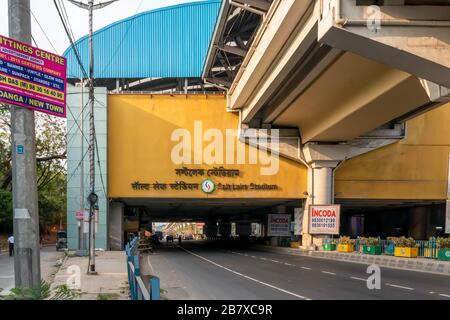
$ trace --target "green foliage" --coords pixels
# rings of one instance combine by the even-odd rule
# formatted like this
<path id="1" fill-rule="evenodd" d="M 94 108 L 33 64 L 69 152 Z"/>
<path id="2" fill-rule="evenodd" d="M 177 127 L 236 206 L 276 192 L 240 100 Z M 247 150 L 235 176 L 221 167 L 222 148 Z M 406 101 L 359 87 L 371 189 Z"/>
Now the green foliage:
<path id="1" fill-rule="evenodd" d="M 0 300 L 43 300 L 47 298 L 50 294 L 50 285 L 46 281 L 42 280 L 40 286 L 33 288 L 14 288 L 10 289 L 10 294 L 3 296 L 0 295 Z"/>
<path id="2" fill-rule="evenodd" d="M 364 245 L 371 246 L 378 246 L 380 243 L 379 238 L 375 237 L 361 237 L 360 239 L 360 243 Z"/>
<path id="3" fill-rule="evenodd" d="M 354 245 L 355 244 L 355 240 L 353 238 L 352 240 L 350 236 L 341 236 L 339 239 L 339 244 L 350 244 Z"/>
<path id="4" fill-rule="evenodd" d="M 72 300 L 81 297 L 83 293 L 76 290 L 70 288 L 65 284 L 56 287 L 52 295 L 49 299 L 50 300 Z"/>
<path id="5" fill-rule="evenodd" d="M 99 293 L 97 296 L 97 300 L 118 300 L 119 296 L 119 294 L 115 293 Z"/>
<path id="6" fill-rule="evenodd" d="M 439 249 L 450 249 L 450 237 L 445 238 L 443 237 L 438 237 L 436 240 L 437 245 Z"/>
<path id="7" fill-rule="evenodd" d="M 367 240 L 367 244 L 371 246 L 377 246 L 381 243 L 379 243 L 379 238 L 373 237 L 369 237 Z"/>
<path id="8" fill-rule="evenodd" d="M 9 294 L 5 295 L 0 295 L 0 300 L 72 300 L 81 296 L 83 294 L 76 290 L 71 289 L 66 285 L 60 285 L 55 287 L 55 289 L 51 290 L 51 286 L 47 281 L 42 280 L 40 286 L 33 288 L 15 288 L 11 289 Z M 0 292 L 2 291 L 0 288 Z"/>
<path id="9" fill-rule="evenodd" d="M 407 238 L 404 236 L 400 236 L 402 237 L 389 237 L 388 240 L 392 241 L 396 247 L 404 247 L 413 248 L 418 246 L 416 242 L 412 237 Z"/>
<path id="10" fill-rule="evenodd" d="M 13 227 L 12 210 L 12 195 L 11 191 L 3 190 L 0 189 L 0 232 L 2 233 L 6 233 L 11 232 Z"/>

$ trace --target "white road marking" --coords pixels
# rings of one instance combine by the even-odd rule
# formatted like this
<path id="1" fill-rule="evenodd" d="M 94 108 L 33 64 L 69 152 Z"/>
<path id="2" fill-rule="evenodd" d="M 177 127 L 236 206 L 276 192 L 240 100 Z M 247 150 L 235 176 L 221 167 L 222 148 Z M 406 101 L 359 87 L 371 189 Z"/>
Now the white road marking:
<path id="1" fill-rule="evenodd" d="M 232 273 L 238 275 L 247 279 L 253 281 L 271 288 L 282 292 L 296 297 L 302 299 L 306 300 L 310 300 L 312 299 L 297 294 L 270 284 L 256 279 L 238 272 L 228 268 L 208 259 L 188 250 L 182 247 L 180 247 L 181 249 L 194 256 L 216 266 Z"/>
<path id="2" fill-rule="evenodd" d="M 414 290 L 414 288 L 407 287 L 393 284 L 387 283 L 385 284 L 388 286 L 394 287 L 407 290 Z"/>
<path id="3" fill-rule="evenodd" d="M 351 276 L 353 277 L 350 277 L 351 279 L 358 280 L 366 282 L 368 280 L 366 279 L 355 277 Z"/>
<path id="4" fill-rule="evenodd" d="M 152 271 L 153 276 L 155 273 L 152 265 L 150 261 L 150 257 L 148 254 L 147 259 L 148 265 L 149 265 Z"/>
<path id="5" fill-rule="evenodd" d="M 275 263 L 281 263 L 279 261 L 271 259 L 270 261 L 274 262 Z"/>
<path id="6" fill-rule="evenodd" d="M 287 263 L 283 263 L 286 265 L 291 266 L 295 266 L 293 264 Z"/>
<path id="7" fill-rule="evenodd" d="M 312 270 L 312 269 L 308 267 L 303 267 L 303 266 L 300 268 L 307 270 Z"/>
<path id="8" fill-rule="evenodd" d="M 322 273 L 332 275 L 336 275 L 336 273 L 325 271 L 321 271 Z"/>
<path id="9" fill-rule="evenodd" d="M 429 293 L 429 294 L 433 294 L 436 293 L 432 291 L 430 292 Z"/>
<path id="10" fill-rule="evenodd" d="M 450 298 L 450 295 L 444 294 L 438 294 L 441 296 Z"/>
<path id="11" fill-rule="evenodd" d="M 268 260 L 266 258 L 262 257 L 259 259 L 264 260 Z"/>
<path id="12" fill-rule="evenodd" d="M 258 258 L 255 256 L 249 256 L 252 258 Z"/>

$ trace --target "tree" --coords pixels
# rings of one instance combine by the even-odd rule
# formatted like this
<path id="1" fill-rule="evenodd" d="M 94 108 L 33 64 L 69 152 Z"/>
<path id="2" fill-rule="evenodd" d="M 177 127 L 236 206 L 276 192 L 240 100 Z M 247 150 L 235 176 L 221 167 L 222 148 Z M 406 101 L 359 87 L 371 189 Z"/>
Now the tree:
<path id="1" fill-rule="evenodd" d="M 66 163 L 65 120 L 41 113 L 36 112 L 36 150 L 38 195 L 40 219 L 41 230 L 45 230 L 49 226 L 58 222 L 61 215 L 65 218 L 66 188 Z M 12 231 L 12 191 L 11 134 L 10 107 L 0 103 L 0 232 L 8 232 Z"/>

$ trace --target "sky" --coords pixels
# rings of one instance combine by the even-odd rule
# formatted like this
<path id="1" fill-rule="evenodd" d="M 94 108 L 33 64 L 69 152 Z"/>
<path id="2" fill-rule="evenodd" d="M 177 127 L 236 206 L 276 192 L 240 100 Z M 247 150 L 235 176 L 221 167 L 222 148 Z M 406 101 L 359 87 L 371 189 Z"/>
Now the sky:
<path id="1" fill-rule="evenodd" d="M 70 44 L 52 0 L 30 0 L 32 13 L 37 19 L 31 18 L 32 24 L 32 34 L 39 48 L 61 55 Z M 94 12 L 94 30 L 97 30 L 114 22 L 128 17 L 138 13 L 162 7 L 201 0 L 120 0 L 107 7 L 98 10 Z M 57 0 L 64 2 L 75 39 L 79 39 L 88 33 L 88 15 L 87 11 L 79 8 L 65 0 Z M 0 35 L 9 36 L 8 25 L 8 0 L 0 0 Z M 107 1 L 105 0 L 94 0 L 95 4 Z M 50 41 L 46 40 L 46 33 Z M 81 1 L 87 4 L 87 0 Z M 39 23 L 43 30 L 39 27 Z"/>

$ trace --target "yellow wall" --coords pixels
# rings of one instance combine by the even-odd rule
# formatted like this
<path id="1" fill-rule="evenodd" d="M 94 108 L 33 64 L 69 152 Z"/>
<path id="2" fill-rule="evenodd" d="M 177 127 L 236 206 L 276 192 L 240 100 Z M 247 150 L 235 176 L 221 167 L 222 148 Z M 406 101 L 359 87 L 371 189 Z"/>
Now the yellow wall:
<path id="1" fill-rule="evenodd" d="M 415 118 L 407 122 L 407 138 L 399 142 L 349 160 L 337 169 L 335 177 L 335 188 L 336 198 L 349 199 L 442 199 L 446 199 L 447 191 L 448 159 L 450 152 L 450 103 Z"/>
<path id="2" fill-rule="evenodd" d="M 199 190 L 173 190 L 169 187 L 165 190 L 133 190 L 131 184 L 136 181 L 152 184 L 156 182 L 169 184 L 179 180 L 189 183 L 200 183 L 208 177 L 179 177 L 174 170 L 183 166 L 174 164 L 171 160 L 171 150 L 179 142 L 171 141 L 171 133 L 178 128 L 187 128 L 194 138 L 194 121 L 202 121 L 204 131 L 210 128 L 217 128 L 223 132 L 227 129 L 237 129 L 239 118 L 237 114 L 226 112 L 225 96 L 203 95 L 151 95 L 138 94 L 134 95 L 108 95 L 108 189 L 109 197 L 198 198 L 210 197 L 215 198 L 284 198 L 288 199 L 303 198 L 306 187 L 307 169 L 303 165 L 281 158 L 278 175 L 265 176 L 260 174 L 260 164 L 236 164 L 222 165 L 228 169 L 240 169 L 241 177 L 212 178 L 215 183 L 262 184 L 276 184 L 280 186 L 279 190 L 228 191 L 218 190 L 208 195 Z M 189 168 L 211 168 L 218 165 L 183 165 Z M 204 141 L 203 146 L 209 143 Z"/>

